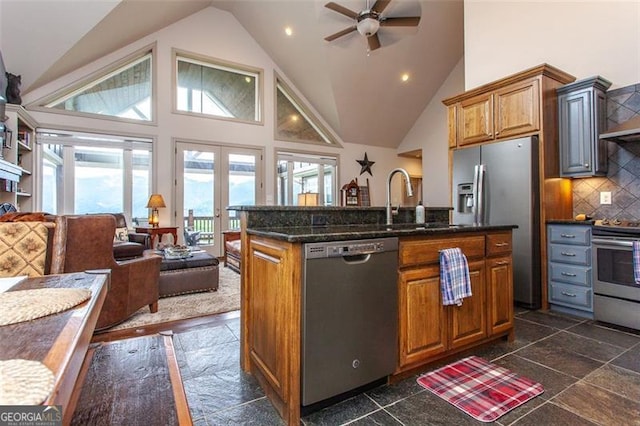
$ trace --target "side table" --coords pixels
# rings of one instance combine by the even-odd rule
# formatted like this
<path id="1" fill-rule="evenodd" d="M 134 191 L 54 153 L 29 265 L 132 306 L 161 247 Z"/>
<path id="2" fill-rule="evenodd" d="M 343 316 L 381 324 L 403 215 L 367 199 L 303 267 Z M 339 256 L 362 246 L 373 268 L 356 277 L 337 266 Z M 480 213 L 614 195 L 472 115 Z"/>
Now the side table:
<path id="1" fill-rule="evenodd" d="M 171 234 L 173 237 L 173 244 L 177 244 L 177 227 L 154 227 L 144 226 L 142 227 L 135 227 L 136 232 L 149 234 L 151 237 L 151 248 L 156 248 L 157 244 L 161 241 L 162 235 L 167 234 Z M 158 240 L 156 243 L 156 238 Z"/>

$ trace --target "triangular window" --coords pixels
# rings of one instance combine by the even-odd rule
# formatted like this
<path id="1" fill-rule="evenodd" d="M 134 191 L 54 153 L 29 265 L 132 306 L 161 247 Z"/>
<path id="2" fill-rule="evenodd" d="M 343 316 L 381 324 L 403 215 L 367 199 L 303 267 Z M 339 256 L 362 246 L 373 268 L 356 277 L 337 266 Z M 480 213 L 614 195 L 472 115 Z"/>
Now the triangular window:
<path id="1" fill-rule="evenodd" d="M 309 143 L 340 146 L 336 140 L 329 132 L 313 115 L 293 93 L 285 83 L 276 77 L 276 139 L 287 141 L 304 142 Z"/>
<path id="2" fill-rule="evenodd" d="M 46 104 L 45 107 L 69 111 L 102 115 L 137 120 L 152 121 L 152 53 L 149 52 L 77 88 L 71 92 Z"/>

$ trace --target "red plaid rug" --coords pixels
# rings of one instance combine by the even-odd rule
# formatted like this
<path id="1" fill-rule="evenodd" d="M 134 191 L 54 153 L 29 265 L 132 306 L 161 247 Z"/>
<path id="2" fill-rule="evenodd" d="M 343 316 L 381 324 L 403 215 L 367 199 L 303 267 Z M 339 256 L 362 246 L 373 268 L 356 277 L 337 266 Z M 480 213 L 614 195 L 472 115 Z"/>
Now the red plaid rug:
<path id="1" fill-rule="evenodd" d="M 419 384 L 476 419 L 483 422 L 489 422 L 493 421 L 515 408 L 544 392 L 542 385 L 525 377 L 519 376 L 509 370 L 488 362 L 481 357 L 471 356 L 423 375 L 417 379 Z"/>

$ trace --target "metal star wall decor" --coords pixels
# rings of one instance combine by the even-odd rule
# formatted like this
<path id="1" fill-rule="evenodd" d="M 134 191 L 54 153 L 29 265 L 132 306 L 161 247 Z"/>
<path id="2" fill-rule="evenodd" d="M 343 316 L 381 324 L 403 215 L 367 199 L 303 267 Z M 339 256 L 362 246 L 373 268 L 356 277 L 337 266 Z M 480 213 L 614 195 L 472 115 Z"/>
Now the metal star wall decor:
<path id="1" fill-rule="evenodd" d="M 360 173 L 361 175 L 365 172 L 367 172 L 372 176 L 371 166 L 376 163 L 368 160 L 368 157 L 366 152 L 365 152 L 363 160 L 355 160 L 361 165 L 361 169 Z"/>

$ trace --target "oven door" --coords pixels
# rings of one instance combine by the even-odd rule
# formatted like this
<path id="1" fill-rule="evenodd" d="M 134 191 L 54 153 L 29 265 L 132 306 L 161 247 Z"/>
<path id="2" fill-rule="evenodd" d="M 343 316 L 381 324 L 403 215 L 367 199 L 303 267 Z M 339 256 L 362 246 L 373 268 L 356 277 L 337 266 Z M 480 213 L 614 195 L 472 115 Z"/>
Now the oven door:
<path id="1" fill-rule="evenodd" d="M 610 237 L 593 237 L 592 241 L 594 301 L 594 319 L 637 329 L 640 329 L 640 316 L 637 311 L 640 307 L 640 286 L 635 284 L 634 275 L 632 245 L 633 240 Z"/>

